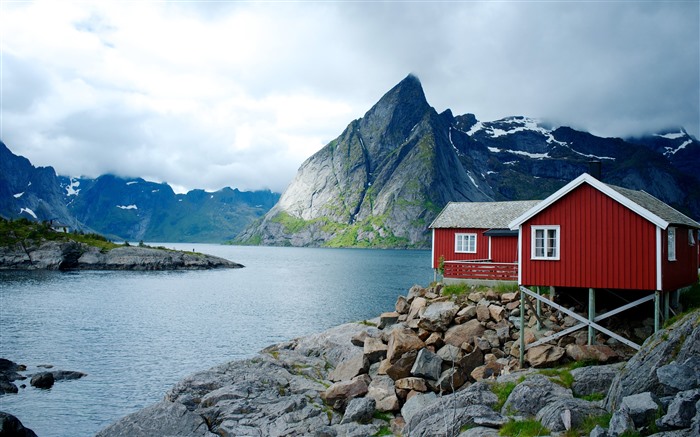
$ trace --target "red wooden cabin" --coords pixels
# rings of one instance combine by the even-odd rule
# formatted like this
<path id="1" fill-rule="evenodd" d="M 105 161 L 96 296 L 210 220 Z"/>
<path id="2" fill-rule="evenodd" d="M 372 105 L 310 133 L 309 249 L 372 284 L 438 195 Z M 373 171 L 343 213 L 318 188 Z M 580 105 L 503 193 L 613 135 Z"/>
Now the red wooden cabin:
<path id="1" fill-rule="evenodd" d="M 518 230 L 520 235 L 520 253 L 519 284 L 526 286 L 543 286 L 633 290 L 672 291 L 698 282 L 698 223 L 645 192 L 631 190 L 602 183 L 588 174 L 583 174 L 511 222 L 509 226 L 511 230 Z"/>
<path id="2" fill-rule="evenodd" d="M 445 282 L 453 282 L 461 280 L 467 280 L 474 283 L 489 283 L 501 281 L 517 281 L 517 250 L 518 232 L 508 229 L 509 222 L 536 205 L 540 201 L 515 201 L 511 202 L 449 202 L 430 226 L 433 232 L 432 245 L 432 268 L 442 269 Z"/>

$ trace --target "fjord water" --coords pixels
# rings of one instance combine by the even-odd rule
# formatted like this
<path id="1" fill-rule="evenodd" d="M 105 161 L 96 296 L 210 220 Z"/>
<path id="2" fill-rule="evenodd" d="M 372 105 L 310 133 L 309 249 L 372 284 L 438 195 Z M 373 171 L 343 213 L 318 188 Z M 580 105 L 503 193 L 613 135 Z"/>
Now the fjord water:
<path id="1" fill-rule="evenodd" d="M 414 284 L 427 285 L 432 279 L 429 251 L 244 247 L 195 244 L 163 244 L 167 247 L 204 252 L 245 264 L 244 269 L 173 272 L 0 272 L 0 356 L 28 366 L 27 374 L 44 370 L 36 365 L 51 364 L 54 370 L 74 370 L 88 373 L 83 379 L 57 382 L 49 391 L 29 387 L 29 380 L 14 382 L 28 385 L 17 394 L 0 395 L 0 410 L 13 414 L 40 436 L 89 436 L 123 416 L 160 400 L 175 383 L 187 375 L 228 361 L 250 357 L 268 345 L 312 333 L 343 323 L 376 317 L 382 312 L 391 311 L 398 295 L 403 294 Z"/>

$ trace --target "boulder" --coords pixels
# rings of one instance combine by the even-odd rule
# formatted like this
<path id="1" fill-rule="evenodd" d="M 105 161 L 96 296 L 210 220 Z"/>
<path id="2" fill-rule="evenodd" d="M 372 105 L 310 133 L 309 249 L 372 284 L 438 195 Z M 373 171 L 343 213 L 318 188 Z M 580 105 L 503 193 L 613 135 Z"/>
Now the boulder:
<path id="1" fill-rule="evenodd" d="M 50 372 L 41 372 L 32 376 L 30 383 L 33 386 L 37 388 L 48 389 L 52 387 L 55 381 L 53 374 Z"/>
<path id="2" fill-rule="evenodd" d="M 385 312 L 380 315 L 380 322 L 378 326 L 379 329 L 383 329 L 389 326 L 396 324 L 399 318 L 400 314 L 397 312 Z"/>
<path id="3" fill-rule="evenodd" d="M 465 343 L 472 344 L 474 340 L 474 337 L 479 337 L 484 333 L 485 329 L 478 320 L 472 319 L 460 325 L 455 325 L 449 328 L 446 332 L 444 338 L 445 343 L 460 347 Z"/>
<path id="4" fill-rule="evenodd" d="M 410 304 L 408 303 L 408 299 L 402 295 L 399 295 L 395 304 L 395 311 L 400 314 L 407 314 L 410 310 Z"/>
<path id="5" fill-rule="evenodd" d="M 453 345 L 447 344 L 442 347 L 436 352 L 439 357 L 445 362 L 452 363 L 457 363 L 463 358 L 463 353 L 462 349 Z"/>
<path id="6" fill-rule="evenodd" d="M 66 380 L 72 380 L 79 379 L 87 375 L 84 373 L 77 371 L 72 371 L 59 370 L 55 371 L 51 371 L 55 381 Z"/>
<path id="7" fill-rule="evenodd" d="M 536 374 L 529 377 L 524 381 L 516 386 L 506 400 L 500 412 L 505 415 L 517 415 L 530 416 L 534 417 L 540 409 L 553 402 L 563 398 L 573 398 L 572 391 L 552 382 L 549 378 L 542 375 Z"/>
<path id="8" fill-rule="evenodd" d="M 386 370 L 386 374 L 394 380 L 394 381 L 403 378 L 410 376 L 410 372 L 416 359 L 418 352 L 417 350 L 413 350 L 408 352 L 404 354 L 394 363 L 389 366 Z M 390 360 L 386 360 L 387 362 Z"/>
<path id="9" fill-rule="evenodd" d="M 401 414 L 404 419 L 407 423 L 411 420 L 414 415 L 422 411 L 424 411 L 427 406 L 433 404 L 437 399 L 436 394 L 431 392 L 424 394 L 419 394 L 408 399 L 401 409 Z"/>
<path id="10" fill-rule="evenodd" d="M 425 348 L 419 351 L 413 366 L 411 369 L 411 374 L 415 376 L 421 377 L 437 381 L 440 376 L 442 364 L 442 359 L 436 354 Z"/>
<path id="11" fill-rule="evenodd" d="M 428 391 L 428 387 L 425 379 L 418 377 L 407 377 L 395 381 L 395 387 L 398 389 L 408 390 L 412 390 L 418 392 L 424 392 Z"/>
<path id="12" fill-rule="evenodd" d="M 483 300 L 477 304 L 476 309 L 476 317 L 479 322 L 486 322 L 490 320 L 491 314 L 489 310 L 489 305 L 487 301 Z"/>
<path id="13" fill-rule="evenodd" d="M 451 405 L 442 398 L 427 408 L 434 412 L 430 415 L 416 414 L 408 421 L 403 434 L 408 437 L 451 437 L 459 434 L 463 427 L 473 425 L 496 428 L 505 424 L 509 420 L 485 405 L 471 405 L 464 407 L 459 407 Z"/>
<path id="14" fill-rule="evenodd" d="M 566 346 L 566 355 L 574 361 L 594 361 L 602 363 L 605 363 L 616 360 L 618 357 L 617 353 L 610 347 L 606 345 L 586 345 L 570 344 Z"/>
<path id="15" fill-rule="evenodd" d="M 700 401 L 700 389 L 695 389 L 684 391 L 677 394 L 669 405 L 666 414 L 655 422 L 660 429 L 690 428 L 693 418 L 699 413 L 696 408 L 696 404 Z"/>
<path id="16" fill-rule="evenodd" d="M 347 404 L 351 399 L 365 395 L 368 391 L 368 386 L 371 381 L 368 375 L 361 375 L 349 381 L 343 381 L 332 384 L 326 391 L 321 394 L 321 398 L 329 405 L 333 408 L 340 411 L 344 411 Z"/>
<path id="17" fill-rule="evenodd" d="M 499 322 L 503 320 L 506 316 L 506 312 L 505 308 L 499 305 L 492 304 L 488 306 L 490 317 L 490 318 L 497 322 Z"/>
<path id="18" fill-rule="evenodd" d="M 399 328 L 392 331 L 388 343 L 387 357 L 393 364 L 406 353 L 415 350 L 419 350 L 425 347 L 425 343 L 414 333 L 414 331 L 408 328 Z"/>
<path id="19" fill-rule="evenodd" d="M 420 317 L 418 325 L 419 327 L 432 332 L 441 332 L 446 330 L 454 318 L 459 309 L 459 307 L 450 301 L 445 301 L 443 302 L 436 302 L 429 305 Z"/>
<path id="20" fill-rule="evenodd" d="M 599 416 L 606 414 L 606 410 L 596 404 L 596 403 L 576 398 L 569 399 L 560 399 L 547 405 L 537 413 L 536 418 L 543 426 L 553 432 L 562 432 L 566 430 L 562 417 L 566 410 L 570 411 L 567 415 L 570 419 L 572 428 L 576 428 L 580 426 L 587 417 L 592 416 Z"/>
<path id="21" fill-rule="evenodd" d="M 459 365 L 466 374 L 470 374 L 476 368 L 484 364 L 484 354 L 480 349 L 476 348 L 471 353 L 467 354 L 459 361 Z"/>
<path id="22" fill-rule="evenodd" d="M 340 423 L 341 425 L 344 424 L 354 422 L 365 424 L 372 420 L 376 404 L 374 399 L 366 397 L 356 398 L 350 400 L 346 408 L 345 413 Z"/>
<path id="23" fill-rule="evenodd" d="M 164 400 L 127 416 L 98 432 L 95 437 L 145 436 L 185 435 L 195 437 L 217 437 L 209 429 L 203 417 L 189 410 L 181 403 Z"/>
<path id="24" fill-rule="evenodd" d="M 340 381 L 346 381 L 350 380 L 358 375 L 366 373 L 370 364 L 363 352 L 363 349 L 355 348 L 352 355 L 348 356 L 333 369 L 329 374 L 328 379 L 335 382 Z"/>
<path id="25" fill-rule="evenodd" d="M 512 292 L 508 293 L 503 293 L 500 295 L 500 299 L 501 303 L 505 304 L 516 301 L 519 297 L 519 293 L 517 292 Z"/>
<path id="26" fill-rule="evenodd" d="M 413 319 L 417 319 L 420 315 L 424 311 L 428 301 L 423 297 L 416 297 L 411 303 L 407 319 L 409 320 Z"/>
<path id="27" fill-rule="evenodd" d="M 399 401 L 396 395 L 394 382 L 389 376 L 380 375 L 372 379 L 369 385 L 367 394 L 366 396 L 375 400 L 375 408 L 379 411 L 383 412 L 388 411 L 397 411 L 399 408 Z"/>
<path id="28" fill-rule="evenodd" d="M 671 326 L 654 334 L 645 341 L 641 348 L 626 364 L 620 373 L 613 381 L 605 401 L 605 408 L 612 411 L 619 406 L 623 397 L 638 393 L 650 392 L 659 397 L 675 394 L 678 390 L 667 386 L 661 383 L 657 375 L 657 369 L 673 361 L 684 363 L 689 357 L 700 356 L 700 311 L 694 311 Z"/>
<path id="29" fill-rule="evenodd" d="M 573 393 L 577 396 L 585 396 L 595 394 L 606 394 L 612 381 L 620 371 L 621 367 L 618 363 L 614 365 L 602 365 L 581 367 L 574 369 L 570 372 L 574 379 L 572 386 Z"/>
<path id="30" fill-rule="evenodd" d="M 481 366 L 476 367 L 470 374 L 471 378 L 476 381 L 480 381 L 484 379 L 492 379 L 498 377 L 501 373 L 503 369 L 503 365 L 497 361 L 493 361 L 485 364 Z"/>
<path id="31" fill-rule="evenodd" d="M 363 353 L 366 360 L 370 363 L 374 363 L 382 360 L 386 358 L 388 347 L 378 338 L 373 338 L 369 337 L 365 339 L 363 350 Z"/>
<path id="32" fill-rule="evenodd" d="M 645 392 L 624 397 L 621 403 L 621 407 L 627 410 L 636 427 L 639 428 L 646 426 L 654 420 L 658 410 L 659 410 L 659 402 L 655 395 L 649 392 Z"/>
<path id="33" fill-rule="evenodd" d="M 452 367 L 442 372 L 437 382 L 436 389 L 441 393 L 450 393 L 455 391 L 464 385 L 466 381 L 466 377 L 464 373 L 458 368 Z"/>
<path id="34" fill-rule="evenodd" d="M 565 349 L 551 345 L 545 344 L 543 345 L 539 345 L 528 349 L 525 355 L 526 361 L 533 367 L 537 368 L 546 367 L 550 367 L 558 363 L 565 353 Z"/>
<path id="35" fill-rule="evenodd" d="M 635 425 L 626 407 L 621 407 L 616 411 L 614 412 L 609 423 L 607 435 L 610 437 L 618 437 L 625 433 L 631 433 L 635 431 Z"/>
<path id="36" fill-rule="evenodd" d="M 680 364 L 674 361 L 666 365 L 659 367 L 656 372 L 657 377 L 660 383 L 673 390 L 686 391 L 695 388 L 700 388 L 700 356 L 692 356 Z"/>

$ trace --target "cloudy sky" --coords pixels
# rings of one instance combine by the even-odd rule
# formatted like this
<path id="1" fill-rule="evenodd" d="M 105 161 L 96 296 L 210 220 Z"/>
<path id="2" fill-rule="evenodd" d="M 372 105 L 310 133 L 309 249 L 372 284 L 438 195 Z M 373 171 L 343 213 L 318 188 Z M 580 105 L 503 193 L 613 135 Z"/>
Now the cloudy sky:
<path id="1" fill-rule="evenodd" d="M 349 122 L 362 116 L 385 92 L 411 72 L 420 78 L 429 103 L 439 111 L 449 108 L 456 114 L 473 113 L 484 122 L 512 115 L 524 115 L 584 129 L 601 136 L 627 136 L 680 125 L 697 138 L 700 131 L 700 8 L 698 1 L 643 1 L 403 1 L 205 2 L 175 1 L 54 1 L 32 2 L 0 0 L 1 94 L 0 137 L 14 153 L 28 157 L 35 165 L 52 165 L 59 174 L 94 176 L 110 173 L 169 183 L 178 191 L 195 188 L 216 190 L 225 186 L 283 191 L 305 159 L 339 135 Z"/>

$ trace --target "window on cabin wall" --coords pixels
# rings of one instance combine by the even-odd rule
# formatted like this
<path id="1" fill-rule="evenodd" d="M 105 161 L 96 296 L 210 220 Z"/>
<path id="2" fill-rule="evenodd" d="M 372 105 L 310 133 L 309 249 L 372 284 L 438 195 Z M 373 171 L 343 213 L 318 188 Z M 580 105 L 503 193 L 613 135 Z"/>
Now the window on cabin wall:
<path id="1" fill-rule="evenodd" d="M 476 234 L 471 233 L 467 234 L 455 234 L 455 253 L 476 253 Z"/>
<path id="2" fill-rule="evenodd" d="M 560 227 L 558 226 L 532 226 L 532 245 L 531 258 L 537 260 L 560 260 Z"/>
<path id="3" fill-rule="evenodd" d="M 676 227 L 668 227 L 667 232 L 667 245 L 668 261 L 676 261 Z"/>
<path id="4" fill-rule="evenodd" d="M 688 241 L 690 246 L 695 246 L 696 242 L 695 236 L 694 235 L 695 231 L 692 229 L 688 229 Z"/>

